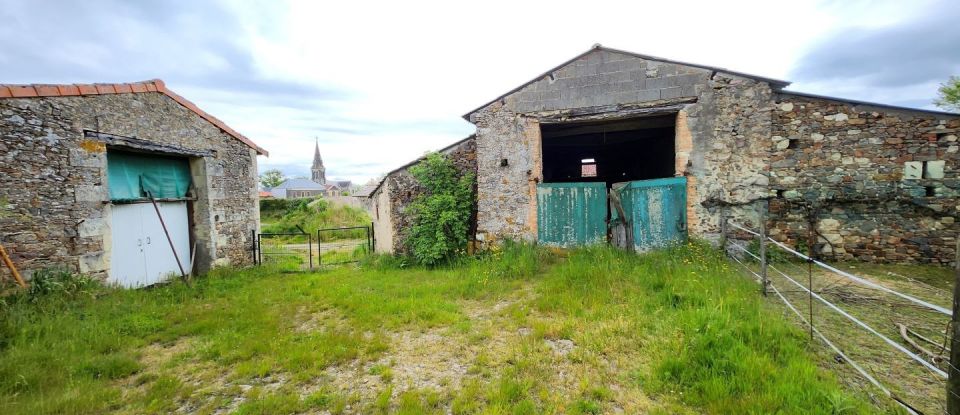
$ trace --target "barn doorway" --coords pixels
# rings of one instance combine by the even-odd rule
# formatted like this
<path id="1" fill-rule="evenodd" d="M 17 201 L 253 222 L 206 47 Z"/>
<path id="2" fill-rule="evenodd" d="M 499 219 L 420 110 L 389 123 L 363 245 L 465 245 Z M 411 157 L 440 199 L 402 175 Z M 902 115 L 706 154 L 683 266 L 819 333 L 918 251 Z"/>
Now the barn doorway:
<path id="1" fill-rule="evenodd" d="M 542 171 L 543 183 L 538 186 L 538 240 L 545 244 L 559 246 L 576 246 L 613 241 L 619 245 L 644 250 L 664 245 L 686 236 L 685 210 L 686 198 L 686 179 L 676 177 L 676 149 L 675 140 L 676 114 L 598 122 L 581 122 L 541 124 Z"/>
<path id="2" fill-rule="evenodd" d="M 673 177 L 675 172 L 675 124 L 676 114 L 664 116 L 639 118 L 605 122 L 542 124 L 543 183 L 602 182 L 609 188 L 613 183 Z"/>
<path id="3" fill-rule="evenodd" d="M 177 156 L 109 149 L 107 155 L 108 188 L 111 202 L 111 214 L 110 267 L 108 281 L 121 286 L 132 288 L 152 285 L 163 281 L 172 275 L 177 275 L 192 262 L 191 255 L 189 201 L 188 192 L 191 186 L 191 178 L 188 158 Z"/>

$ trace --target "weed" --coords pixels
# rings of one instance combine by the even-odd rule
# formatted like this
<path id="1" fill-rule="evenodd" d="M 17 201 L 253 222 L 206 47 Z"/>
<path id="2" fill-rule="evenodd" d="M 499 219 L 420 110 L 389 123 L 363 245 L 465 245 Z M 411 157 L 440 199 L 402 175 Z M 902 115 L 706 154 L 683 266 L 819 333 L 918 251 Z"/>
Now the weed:
<path id="1" fill-rule="evenodd" d="M 386 256 L 368 260 L 359 268 L 345 268 L 289 277 L 270 267 L 215 270 L 189 287 L 177 281 L 147 290 L 83 289 L 96 295 L 43 294 L 38 301 L 13 301 L 0 314 L 0 414 L 97 413 L 167 413 L 182 408 L 222 408 L 240 393 L 238 384 L 252 385 L 237 413 L 344 412 L 349 404 L 353 411 L 416 413 L 599 413 L 618 407 L 629 413 L 868 413 L 877 409 L 840 387 L 830 374 L 818 368 L 801 333 L 762 302 L 754 285 L 731 269 L 725 259 L 709 246 L 696 241 L 662 251 L 633 255 L 605 247 L 569 251 L 564 258 L 527 244 L 505 244 L 501 250 L 430 269 L 419 266 L 401 267 Z M 423 332 L 442 329 L 444 346 L 464 351 L 466 370 L 461 381 L 434 385 L 437 390 L 410 389 L 402 383 L 408 375 L 392 365 L 374 365 L 368 372 L 381 378 L 383 388 L 338 390 L 326 381 L 331 368 L 362 367 L 395 352 L 393 332 Z M 501 312 L 477 317 L 470 310 L 490 308 L 508 298 L 512 304 Z M 563 339 L 574 346 L 567 354 L 559 354 L 544 343 Z M 169 349 L 164 360 L 146 355 Z M 570 384 L 570 373 L 589 381 Z M 150 346 L 180 344 L 182 348 Z"/>

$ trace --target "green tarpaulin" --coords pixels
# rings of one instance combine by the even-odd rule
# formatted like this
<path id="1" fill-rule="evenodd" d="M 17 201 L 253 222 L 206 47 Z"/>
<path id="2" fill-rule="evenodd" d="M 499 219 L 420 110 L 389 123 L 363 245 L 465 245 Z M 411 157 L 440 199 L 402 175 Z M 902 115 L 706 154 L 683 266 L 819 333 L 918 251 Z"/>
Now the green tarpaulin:
<path id="1" fill-rule="evenodd" d="M 109 189 L 111 201 L 145 199 L 148 191 L 157 199 L 181 198 L 185 197 L 191 182 L 189 165 L 186 159 L 180 158 L 147 155 L 143 154 L 109 151 L 107 155 Z"/>

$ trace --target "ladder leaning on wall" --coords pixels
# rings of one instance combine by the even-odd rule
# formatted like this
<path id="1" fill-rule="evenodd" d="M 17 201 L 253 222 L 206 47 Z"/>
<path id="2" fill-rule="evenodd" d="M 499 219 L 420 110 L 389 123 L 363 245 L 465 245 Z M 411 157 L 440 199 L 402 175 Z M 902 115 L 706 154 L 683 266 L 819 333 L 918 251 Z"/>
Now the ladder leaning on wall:
<path id="1" fill-rule="evenodd" d="M 2 244 L 0 244 L 0 258 L 5 265 L 9 268 L 13 277 L 19 286 L 26 287 L 26 284 L 24 280 L 13 263 Z"/>

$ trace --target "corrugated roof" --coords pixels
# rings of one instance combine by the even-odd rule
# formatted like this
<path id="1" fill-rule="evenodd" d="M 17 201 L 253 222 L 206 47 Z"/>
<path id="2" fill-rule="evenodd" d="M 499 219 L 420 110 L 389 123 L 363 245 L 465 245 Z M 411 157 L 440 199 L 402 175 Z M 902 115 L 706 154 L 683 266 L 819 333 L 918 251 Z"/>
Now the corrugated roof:
<path id="1" fill-rule="evenodd" d="M 168 96 L 181 105 L 217 127 L 227 134 L 242 142 L 255 150 L 262 155 L 268 155 L 267 151 L 242 134 L 233 129 L 217 118 L 202 110 L 193 103 L 167 88 L 162 80 L 157 79 L 140 82 L 111 84 L 64 84 L 60 85 L 42 84 L 17 85 L 9 84 L 0 84 L 0 98 L 19 98 L 98 95 L 132 93 L 138 93 L 157 92 Z"/>

